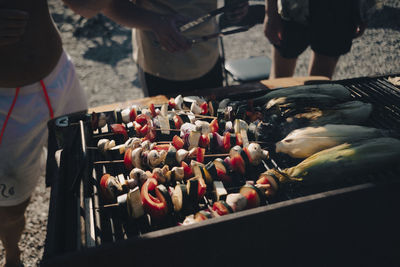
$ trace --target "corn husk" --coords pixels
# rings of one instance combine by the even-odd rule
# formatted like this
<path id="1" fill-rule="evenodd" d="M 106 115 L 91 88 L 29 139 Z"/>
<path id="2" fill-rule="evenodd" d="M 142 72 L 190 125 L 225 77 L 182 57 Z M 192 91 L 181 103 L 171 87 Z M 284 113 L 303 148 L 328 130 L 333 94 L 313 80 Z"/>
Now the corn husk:
<path id="1" fill-rule="evenodd" d="M 351 101 L 339 104 L 334 106 L 330 109 L 323 110 L 321 116 L 316 117 L 315 119 L 311 119 L 310 125 L 315 126 L 330 124 L 360 124 L 365 122 L 369 117 L 372 111 L 372 104 L 359 101 Z"/>
<path id="2" fill-rule="evenodd" d="M 386 136 L 388 132 L 381 129 L 355 125 L 333 124 L 329 124 L 319 127 L 307 127 L 294 130 L 282 140 L 276 143 L 276 153 L 284 153 L 294 158 L 306 158 L 322 150 L 330 148 L 346 142 L 351 143 L 367 139 Z"/>
<path id="3" fill-rule="evenodd" d="M 342 85 L 336 84 L 330 83 L 332 84 L 325 84 L 307 85 L 290 87 L 273 90 L 269 92 L 265 95 L 258 98 L 254 99 L 254 103 L 258 105 L 263 105 L 273 98 L 277 98 L 284 97 L 301 94 L 317 94 L 330 96 L 342 102 L 351 100 L 351 95 L 349 90 Z"/>
<path id="4" fill-rule="evenodd" d="M 265 105 L 265 113 L 268 114 L 279 114 L 277 115 L 288 117 L 295 114 L 305 112 L 312 108 L 326 109 L 343 102 L 332 96 L 320 94 L 311 94 L 299 93 L 299 94 L 280 97 L 269 100 Z"/>
<path id="5" fill-rule="evenodd" d="M 280 120 L 282 121 L 279 125 L 280 137 L 277 141 L 289 134 L 292 130 L 310 126 L 322 126 L 328 124 L 344 124 L 361 125 L 368 119 L 372 111 L 372 106 L 370 103 L 366 103 L 359 101 L 350 101 L 344 103 L 338 104 L 331 107 L 323 109 L 311 107 L 304 112 L 295 114 L 289 117 L 281 117 Z M 268 119 L 264 120 L 268 122 Z"/>
<path id="6" fill-rule="evenodd" d="M 297 181 L 303 181 L 311 184 L 328 183 L 338 179 L 343 179 L 352 175 L 357 176 L 368 173 L 382 172 L 389 168 L 396 168 L 400 160 L 400 140 L 388 137 L 382 137 L 365 140 L 351 144 L 345 143 L 319 152 L 307 158 L 294 167 L 288 168 L 281 171 L 273 170 L 271 174 L 278 178 L 280 182 Z"/>

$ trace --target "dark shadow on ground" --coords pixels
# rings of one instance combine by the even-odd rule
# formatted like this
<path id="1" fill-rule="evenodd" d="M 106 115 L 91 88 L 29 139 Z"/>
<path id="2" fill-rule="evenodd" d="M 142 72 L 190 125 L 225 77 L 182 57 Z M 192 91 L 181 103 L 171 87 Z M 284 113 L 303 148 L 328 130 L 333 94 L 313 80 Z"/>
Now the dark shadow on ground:
<path id="1" fill-rule="evenodd" d="M 135 80 L 131 81 L 131 84 L 135 87 L 141 88 L 141 85 L 138 75 L 136 75 L 135 74 L 134 79 Z"/>
<path id="2" fill-rule="evenodd" d="M 400 9 L 398 8 L 391 7 L 387 6 L 384 6 L 383 9 L 374 14 L 371 19 L 368 23 L 368 27 L 371 28 L 379 28 L 390 29 L 398 31 L 400 31 Z"/>
<path id="3" fill-rule="evenodd" d="M 93 41 L 96 45 L 96 46 L 89 48 L 83 55 L 84 58 L 100 62 L 114 66 L 121 60 L 129 58 L 132 50 L 131 41 L 130 35 L 123 43 L 119 43 L 111 39 L 103 38 L 101 42 Z"/>
<path id="4" fill-rule="evenodd" d="M 73 34 L 77 38 L 89 38 L 87 39 L 98 37 L 106 37 L 110 38 L 113 35 L 130 35 L 131 31 L 127 28 L 121 26 L 106 17 L 102 15 L 98 15 L 90 19 L 86 19 L 81 17 L 76 23 L 77 26 Z"/>
<path id="5" fill-rule="evenodd" d="M 73 32 L 74 37 L 78 39 L 91 39 L 94 44 L 94 47 L 89 47 L 83 55 L 84 58 L 100 62 L 114 66 L 121 60 L 129 57 L 132 51 L 131 30 L 123 27 L 119 25 L 102 15 L 98 15 L 90 19 L 86 19 L 82 17 L 76 17 L 76 19 L 70 17 L 57 14 L 53 14 L 53 18 L 61 30 L 63 22 L 72 23 L 77 26 L 76 27 Z M 114 41 L 116 36 L 123 37 L 121 42 Z"/>

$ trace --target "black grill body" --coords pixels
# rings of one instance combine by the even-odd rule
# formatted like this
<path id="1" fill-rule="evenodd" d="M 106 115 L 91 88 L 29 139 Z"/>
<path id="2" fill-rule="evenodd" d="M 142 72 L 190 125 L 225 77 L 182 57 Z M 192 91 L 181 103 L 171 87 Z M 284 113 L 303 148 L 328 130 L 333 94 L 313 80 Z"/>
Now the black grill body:
<path id="1" fill-rule="evenodd" d="M 51 154 L 58 148 L 63 148 L 59 168 L 47 170 L 48 183 L 52 185 L 47 236 L 42 266 L 213 266 L 246 266 L 251 264 L 258 266 L 395 266 L 400 264 L 397 254 L 399 248 L 400 224 L 398 213 L 400 201 L 400 168 L 396 165 L 392 170 L 384 171 L 379 175 L 366 175 L 318 188 L 287 187 L 275 198 L 264 206 L 228 215 L 187 226 L 163 225 L 149 228 L 139 222 L 128 222 L 122 218 L 118 209 L 104 209 L 97 191 L 96 182 L 104 171 L 117 174 L 123 171 L 123 165 L 92 164 L 97 158 L 96 151 L 87 150 L 87 146 L 95 146 L 96 136 L 90 131 L 90 114 L 78 113 L 59 118 L 49 123 L 51 131 L 49 150 Z M 367 125 L 400 132 L 400 89 L 390 83 L 387 75 L 335 81 L 344 85 L 351 91 L 354 98 L 374 104 L 374 111 Z M 265 163 L 267 168 L 284 167 L 286 163 L 279 158 L 273 158 Z M 49 166 L 54 166 L 49 158 Z M 244 94 L 240 91 L 236 96 Z"/>

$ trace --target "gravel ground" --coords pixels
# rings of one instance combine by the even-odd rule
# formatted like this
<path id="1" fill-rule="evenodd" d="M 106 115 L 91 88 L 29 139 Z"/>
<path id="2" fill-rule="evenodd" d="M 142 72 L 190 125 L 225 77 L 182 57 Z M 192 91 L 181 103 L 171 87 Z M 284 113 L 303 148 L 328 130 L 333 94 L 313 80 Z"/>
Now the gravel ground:
<path id="1" fill-rule="evenodd" d="M 136 75 L 136 68 L 131 58 L 131 40 L 130 31 L 115 24 L 102 16 L 98 16 L 89 20 L 84 19 L 64 7 L 60 1 L 48 0 L 55 21 L 61 32 L 65 48 L 73 59 L 82 84 L 88 96 L 90 106 L 107 104 L 128 99 L 143 97 Z M 375 15 L 364 35 L 360 38 L 354 40 L 351 52 L 340 58 L 334 79 L 341 79 L 383 74 L 400 73 L 400 4 L 398 0 L 387 0 L 383 10 Z M 20 243 L 23 251 L 22 257 L 26 266 L 38 266 L 43 253 L 49 198 L 49 189 L 44 188 L 44 180 L 37 186 L 27 213 L 27 224 Z M 227 59 L 241 58 L 251 56 L 268 55 L 271 47 L 263 35 L 261 25 L 255 27 L 247 32 L 224 38 Z M 307 65 L 310 54 L 309 49 L 299 58 L 295 76 L 304 76 L 307 72 Z M 0 263 L 3 262 L 3 249 L 0 244 Z"/>

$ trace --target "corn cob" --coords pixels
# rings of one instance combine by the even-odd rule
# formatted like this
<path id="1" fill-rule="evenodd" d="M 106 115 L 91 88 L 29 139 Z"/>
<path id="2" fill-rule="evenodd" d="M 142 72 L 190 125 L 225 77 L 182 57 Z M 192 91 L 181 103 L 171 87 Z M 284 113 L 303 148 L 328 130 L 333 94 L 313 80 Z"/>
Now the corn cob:
<path id="1" fill-rule="evenodd" d="M 268 134 L 265 136 L 260 136 L 258 141 L 271 141 L 271 139 L 278 141 L 282 139 L 295 129 L 311 126 L 320 126 L 328 124 L 354 124 L 359 125 L 366 121 L 369 117 L 372 111 L 372 104 L 358 101 L 350 101 L 343 103 L 337 104 L 333 106 L 325 108 L 312 107 L 302 108 L 301 113 L 296 109 L 284 111 L 281 115 L 264 114 L 264 121 L 268 123 L 274 129 L 273 134 Z"/>
<path id="2" fill-rule="evenodd" d="M 297 129 L 293 131 L 282 140 L 276 143 L 276 152 L 285 153 L 294 158 L 306 158 L 317 152 L 346 142 L 351 143 L 362 140 L 386 136 L 388 132 L 384 130 L 375 128 L 355 125 L 332 124 L 328 124 L 320 127 L 309 127 Z"/>
<path id="3" fill-rule="evenodd" d="M 320 94 L 311 94 L 299 93 L 299 94 L 280 97 L 271 99 L 266 103 L 265 107 L 266 113 L 276 113 L 282 116 L 291 116 L 289 115 L 307 111 L 310 107 L 324 109 L 331 107 L 335 105 L 344 102 L 339 100 L 332 96 Z"/>
<path id="4" fill-rule="evenodd" d="M 333 97 L 342 102 L 351 100 L 351 95 L 349 90 L 343 86 L 339 84 L 318 84 L 316 85 L 308 85 L 291 87 L 279 89 L 274 90 L 269 92 L 265 95 L 258 98 L 254 99 L 254 104 L 258 105 L 262 105 L 274 98 L 278 98 L 300 94 L 318 94 L 327 95 Z"/>
<path id="5" fill-rule="evenodd" d="M 365 173 L 381 172 L 388 168 L 392 168 L 397 167 L 400 155 L 400 140 L 388 137 L 383 137 L 365 140 L 351 144 L 345 143 L 319 152 L 305 159 L 296 166 L 279 171 L 274 169 L 269 170 L 263 173 L 260 177 L 265 177 L 274 181 L 274 183 L 283 183 L 293 181 L 303 181 L 309 184 L 316 184 L 329 183 L 337 180 L 341 180 L 352 175 L 359 175 Z"/>
<path id="6" fill-rule="evenodd" d="M 321 116 L 316 117 L 315 119 L 311 119 L 311 126 L 318 126 L 327 124 L 331 123 L 338 124 L 359 124 L 365 122 L 369 117 L 372 111 L 372 104 L 359 101 L 351 101 L 339 104 L 332 107 L 331 109 L 323 110 Z"/>

